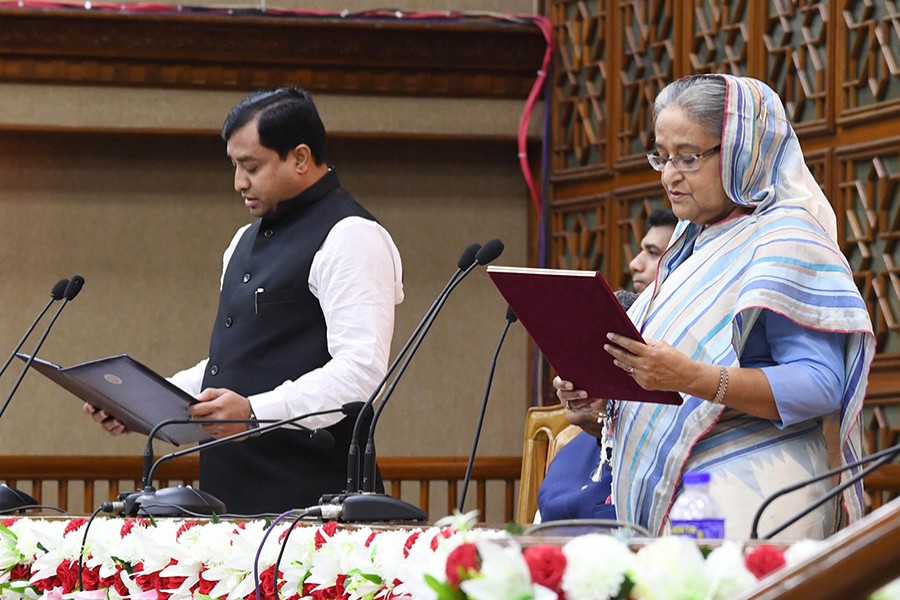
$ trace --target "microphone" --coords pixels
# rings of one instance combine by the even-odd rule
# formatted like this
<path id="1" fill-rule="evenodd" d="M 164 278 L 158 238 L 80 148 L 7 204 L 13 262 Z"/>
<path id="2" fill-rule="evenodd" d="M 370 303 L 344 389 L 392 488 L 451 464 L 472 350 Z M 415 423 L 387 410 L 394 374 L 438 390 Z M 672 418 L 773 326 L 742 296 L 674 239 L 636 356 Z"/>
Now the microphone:
<path id="1" fill-rule="evenodd" d="M 458 508 L 459 512 L 463 513 L 468 486 L 470 482 L 475 458 L 480 437 L 493 378 L 498 357 L 508 331 L 511 325 L 518 320 L 518 319 L 511 307 L 507 306 L 506 317 L 506 322 L 494 353 L 489 372 L 485 391 L 471 451 L 464 478 L 463 485 Z"/>
<path id="2" fill-rule="evenodd" d="M 74 275 L 71 280 L 68 280 L 62 295 L 62 303 L 41 336 L 34 350 L 32 351 L 13 386 L 0 409 L 0 418 L 2 416 L 34 360 L 39 350 L 42 346 L 55 322 L 60 315 L 66 304 L 75 298 L 81 290 L 84 284 L 84 278 L 79 275 Z M 63 279 L 54 286 L 51 296 L 61 286 Z"/>
<path id="3" fill-rule="evenodd" d="M 76 274 L 71 280 L 63 279 L 58 281 L 51 290 L 51 299 L 31 325 L 10 356 L 0 371 L 1 376 L 12 360 L 52 303 L 58 300 L 62 300 L 61 305 L 44 331 L 31 355 L 27 360 L 17 379 L 0 408 L 0 418 L 4 414 L 36 355 L 66 304 L 77 296 L 84 284 L 84 278 Z M 0 490 L 0 510 L 8 511 L 30 506 L 36 506 L 40 504 L 31 496 L 5 485 Z"/>
<path id="4" fill-rule="evenodd" d="M 900 443 L 869 455 L 851 463 L 832 469 L 819 475 L 781 489 L 770 495 L 762 504 L 755 514 L 749 539 L 758 539 L 758 525 L 764 510 L 775 500 L 784 495 L 840 473 L 863 465 L 872 462 L 872 464 L 830 491 L 813 503 L 769 532 L 763 539 L 768 539 L 800 520 L 804 516 L 829 500 L 860 481 L 867 475 L 900 455 Z"/>
<path id="5" fill-rule="evenodd" d="M 431 314 L 427 316 L 420 333 L 404 360 L 397 374 L 383 396 L 370 424 L 364 458 L 362 492 L 374 492 L 376 458 L 374 442 L 374 434 L 377 423 L 399 381 L 435 319 L 438 313 L 455 287 L 477 266 L 487 264 L 499 257 L 504 248 L 503 242 L 495 238 L 485 243 L 483 247 L 476 253 L 473 261 L 447 288 L 445 293 L 439 297 Z"/>
<path id="6" fill-rule="evenodd" d="M 364 418 L 371 412 L 370 407 L 378 396 L 387 380 L 391 375 L 425 324 L 428 318 L 436 309 L 440 298 L 447 294 L 450 287 L 470 265 L 474 264 L 476 254 L 481 250 L 481 245 L 477 243 L 472 243 L 462 253 L 458 262 L 458 268 L 442 290 L 399 352 L 383 377 L 366 401 L 355 422 L 348 453 L 347 482 L 346 493 L 356 493 L 359 489 L 359 448 L 358 439 Z M 324 500 L 330 502 L 330 499 Z"/>
<path id="7" fill-rule="evenodd" d="M 363 402 L 349 402 L 337 408 L 317 411 L 281 420 L 256 420 L 265 424 L 251 430 L 230 435 L 162 456 L 148 468 L 148 452 L 151 460 L 153 455 L 152 440 L 159 430 L 170 424 L 201 423 L 252 423 L 249 419 L 242 420 L 206 419 L 200 420 L 172 419 L 159 423 L 150 433 L 144 455 L 144 472 L 142 476 L 143 491 L 121 495 L 116 501 L 103 503 L 102 510 L 128 516 L 148 515 L 152 516 L 219 515 L 226 513 L 226 505 L 210 494 L 188 486 L 171 487 L 158 490 L 152 487 L 155 472 L 164 463 L 175 458 L 228 443 L 235 440 L 258 435 L 285 426 L 291 426 L 309 432 L 311 441 L 324 448 L 333 447 L 335 440 L 331 433 L 323 429 L 312 430 L 301 425 L 297 422 L 310 417 L 340 412 L 353 417 L 362 406 Z"/>
<path id="8" fill-rule="evenodd" d="M 61 300 L 69 283 L 69 279 L 60 279 L 53 287 L 50 292 L 51 298 L 33 321 L 23 336 L 19 341 L 0 370 L 0 377 L 4 373 L 11 363 L 16 354 L 21 348 L 34 329 L 55 301 Z"/>

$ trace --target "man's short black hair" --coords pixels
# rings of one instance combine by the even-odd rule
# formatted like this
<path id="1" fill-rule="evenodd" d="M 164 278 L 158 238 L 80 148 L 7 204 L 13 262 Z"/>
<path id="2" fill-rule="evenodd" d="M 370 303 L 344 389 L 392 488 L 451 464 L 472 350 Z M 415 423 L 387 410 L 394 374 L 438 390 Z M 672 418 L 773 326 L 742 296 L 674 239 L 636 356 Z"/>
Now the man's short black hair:
<path id="1" fill-rule="evenodd" d="M 645 222 L 645 231 L 653 227 L 662 226 L 675 227 L 678 222 L 678 218 L 670 208 L 658 208 L 651 211 Z"/>
<path id="2" fill-rule="evenodd" d="M 320 165 L 325 161 L 326 139 L 326 132 L 312 98 L 306 90 L 298 87 L 289 87 L 257 91 L 247 96 L 232 108 L 223 125 L 222 138 L 227 142 L 235 132 L 256 119 L 258 132 L 261 145 L 278 153 L 281 159 L 285 159 L 290 151 L 301 144 L 305 144 L 310 148 L 315 164 Z"/>

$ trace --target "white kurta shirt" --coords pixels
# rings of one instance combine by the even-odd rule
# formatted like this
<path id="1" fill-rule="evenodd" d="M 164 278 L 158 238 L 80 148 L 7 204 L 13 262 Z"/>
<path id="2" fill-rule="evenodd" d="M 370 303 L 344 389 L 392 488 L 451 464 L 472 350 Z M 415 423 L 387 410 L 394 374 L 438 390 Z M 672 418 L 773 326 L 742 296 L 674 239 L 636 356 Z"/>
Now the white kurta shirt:
<path id="1" fill-rule="evenodd" d="M 402 266 L 399 253 L 389 233 L 379 223 L 360 217 L 348 217 L 338 222 L 331 230 L 312 261 L 308 282 L 309 290 L 319 301 L 326 322 L 328 350 L 333 359 L 295 380 L 287 380 L 272 390 L 248 397 L 258 419 L 285 419 L 316 411 L 337 408 L 348 402 L 366 400 L 386 373 L 394 324 L 394 306 L 403 301 Z M 194 366 L 173 375 L 169 381 L 192 395 L 199 395 L 208 359 L 204 359 Z M 344 415 L 338 413 L 309 418 L 302 422 L 308 427 L 327 427 L 341 420 Z M 237 232 L 223 256 L 223 275 L 237 244 L 249 225 Z"/>

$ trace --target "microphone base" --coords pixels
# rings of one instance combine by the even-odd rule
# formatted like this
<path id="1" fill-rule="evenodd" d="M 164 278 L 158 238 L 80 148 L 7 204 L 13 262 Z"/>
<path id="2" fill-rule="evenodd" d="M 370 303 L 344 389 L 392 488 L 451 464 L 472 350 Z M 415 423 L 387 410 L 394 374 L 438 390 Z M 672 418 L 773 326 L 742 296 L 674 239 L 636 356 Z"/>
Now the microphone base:
<path id="1" fill-rule="evenodd" d="M 226 513 L 226 507 L 224 503 L 212 495 L 189 486 L 178 486 L 156 490 L 151 487 L 145 488 L 143 492 L 136 492 L 119 497 L 126 504 L 119 516 L 137 517 L 142 516 L 167 517 L 202 516 L 222 515 Z"/>
<path id="2" fill-rule="evenodd" d="M 6 513 L 16 511 L 24 512 L 27 507 L 36 507 L 40 504 L 36 499 L 29 495 L 5 484 L 0 484 L 0 513 Z"/>
<path id="3" fill-rule="evenodd" d="M 387 494 L 375 493 L 360 493 L 323 496 L 322 503 L 339 504 L 342 509 L 339 519 L 344 522 L 362 523 L 373 522 L 422 522 L 427 520 L 427 514 L 416 506 Z"/>

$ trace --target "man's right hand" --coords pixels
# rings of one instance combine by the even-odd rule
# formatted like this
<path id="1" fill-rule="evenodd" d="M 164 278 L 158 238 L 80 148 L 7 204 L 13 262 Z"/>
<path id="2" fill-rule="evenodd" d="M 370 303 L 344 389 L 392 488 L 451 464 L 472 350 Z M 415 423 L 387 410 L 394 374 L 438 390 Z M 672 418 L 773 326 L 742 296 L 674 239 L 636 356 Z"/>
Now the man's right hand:
<path id="1" fill-rule="evenodd" d="M 126 428 L 124 424 L 109 415 L 104 411 L 86 402 L 83 406 L 83 410 L 108 433 L 114 436 L 130 433 Z"/>

